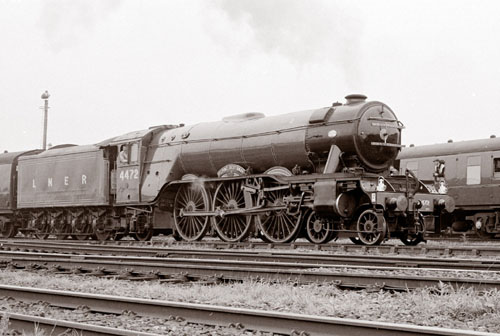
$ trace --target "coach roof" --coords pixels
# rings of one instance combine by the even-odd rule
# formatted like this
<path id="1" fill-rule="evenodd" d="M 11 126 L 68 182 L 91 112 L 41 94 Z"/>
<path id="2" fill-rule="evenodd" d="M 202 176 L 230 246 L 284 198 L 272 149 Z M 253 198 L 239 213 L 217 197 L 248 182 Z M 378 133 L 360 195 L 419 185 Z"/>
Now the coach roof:
<path id="1" fill-rule="evenodd" d="M 409 147 L 403 148 L 399 154 L 397 159 L 406 159 L 426 157 L 431 157 L 462 154 L 462 153 L 467 153 L 484 152 L 500 150 L 500 138 L 489 138 L 487 139 L 471 140 L 455 142 L 451 142 L 438 144 Z"/>

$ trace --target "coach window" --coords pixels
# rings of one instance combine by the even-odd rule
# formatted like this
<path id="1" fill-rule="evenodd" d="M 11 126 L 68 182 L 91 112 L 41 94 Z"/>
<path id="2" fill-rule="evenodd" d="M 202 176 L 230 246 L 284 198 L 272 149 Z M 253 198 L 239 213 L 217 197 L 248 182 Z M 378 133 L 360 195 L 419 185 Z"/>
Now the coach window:
<path id="1" fill-rule="evenodd" d="M 500 158 L 494 158 L 493 161 L 494 166 L 493 169 L 493 174 L 495 178 L 500 178 Z"/>
<path id="2" fill-rule="evenodd" d="M 480 184 L 481 180 L 481 160 L 479 156 L 475 156 L 473 157 L 468 157 L 467 160 L 467 172 L 466 181 L 467 185 L 473 185 Z"/>

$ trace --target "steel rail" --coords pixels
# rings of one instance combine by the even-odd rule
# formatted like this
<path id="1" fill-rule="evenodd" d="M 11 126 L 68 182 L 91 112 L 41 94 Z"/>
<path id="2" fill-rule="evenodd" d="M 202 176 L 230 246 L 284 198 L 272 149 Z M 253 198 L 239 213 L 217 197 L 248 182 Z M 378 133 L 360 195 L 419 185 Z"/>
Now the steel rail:
<path id="1" fill-rule="evenodd" d="M 76 335 L 85 336 L 158 336 L 156 334 L 113 328 L 81 323 L 62 320 L 12 313 L 0 313 L 1 320 L 8 319 L 9 323 L 8 329 L 18 331 L 25 335 L 25 334 L 32 335 L 43 332 L 43 335 L 73 335 L 75 330 Z"/>
<path id="2" fill-rule="evenodd" d="M 500 261 L 478 261 L 460 260 L 434 261 L 421 258 L 417 260 L 410 259 L 374 258 L 355 257 L 339 258 L 332 256 L 318 256 L 305 258 L 301 255 L 267 255 L 237 254 L 208 251 L 182 251 L 159 257 L 130 256 L 114 255 L 83 255 L 42 252 L 0 251 L 0 258 L 11 258 L 27 256 L 49 258 L 67 258 L 83 260 L 142 262 L 154 263 L 163 262 L 173 265 L 178 264 L 198 264 L 218 266 L 230 265 L 242 267 L 251 266 L 256 268 L 263 267 L 273 267 L 283 269 L 306 269 L 322 267 L 327 268 L 342 268 L 376 270 L 426 270 L 466 272 L 483 272 L 487 273 L 498 272 L 500 267 Z"/>
<path id="3" fill-rule="evenodd" d="M 25 250 L 42 253 L 86 253 L 102 255 L 106 254 L 128 256 L 154 256 L 156 260 L 161 257 L 168 258 L 172 262 L 179 258 L 216 259 L 243 261 L 260 261 L 302 264 L 297 267 L 314 267 L 311 265 L 319 265 L 324 267 L 353 266 L 386 266 L 410 268 L 422 268 L 446 270 L 477 270 L 500 271 L 500 260 L 466 259 L 440 259 L 424 257 L 402 256 L 348 255 L 287 252 L 271 252 L 267 253 L 251 251 L 203 250 L 187 250 L 172 248 L 159 248 L 130 246 L 113 246 L 109 245 L 99 246 L 91 246 L 83 244 L 68 245 L 29 243 L 5 243 L 0 249 L 0 255 L 8 256 L 10 250 Z"/>
<path id="4" fill-rule="evenodd" d="M 18 256 L 2 260 L 4 265 L 10 264 L 18 268 L 51 268 L 61 272 L 94 272 L 101 269 L 101 273 L 119 275 L 126 271 L 163 278 L 178 277 L 183 274 L 196 280 L 210 278 L 229 281 L 238 280 L 261 279 L 269 281 L 292 281 L 301 283 L 326 282 L 335 282 L 340 288 L 364 288 L 371 287 L 402 290 L 412 289 L 422 287 L 434 287 L 444 283 L 449 284 L 455 288 L 474 288 L 478 290 L 500 289 L 500 280 L 485 280 L 454 278 L 446 278 L 392 274 L 365 273 L 361 274 L 342 272 L 330 272 L 322 270 L 299 270 L 299 266 L 280 268 L 272 264 L 267 267 L 263 265 L 258 267 L 242 264 L 238 265 L 234 262 L 209 265 L 203 262 L 195 264 L 183 263 L 168 264 L 168 260 L 152 262 L 139 261 L 141 262 L 128 261 L 123 257 L 109 258 L 104 260 L 90 256 L 72 256 L 56 257 L 44 254 L 36 254 L 32 256 L 28 253 L 22 253 Z"/>
<path id="5" fill-rule="evenodd" d="M 156 246 L 185 248 L 186 247 L 191 248 L 196 247 L 220 249 L 257 249 L 290 250 L 299 249 L 345 253 L 355 252 L 360 253 L 397 254 L 422 255 L 429 254 L 447 256 L 489 256 L 500 257 L 500 247 L 488 245 L 470 245 L 442 246 L 422 244 L 415 246 L 411 246 L 388 244 L 373 246 L 367 245 L 343 244 L 335 242 L 324 244 L 313 244 L 306 242 L 297 241 L 292 243 L 282 244 L 269 243 L 258 241 L 252 241 L 233 243 L 210 239 L 193 242 L 180 242 L 169 240 L 154 240 L 145 242 L 127 241 L 88 241 L 76 242 L 72 240 L 63 241 L 57 240 L 39 241 L 41 240 L 13 238 L 0 240 L 0 243 L 27 242 L 49 242 L 53 244 L 68 245 L 83 243 L 88 245 L 107 246 L 138 246 L 149 247 Z"/>
<path id="6" fill-rule="evenodd" d="M 293 335 L 323 336 L 330 335 L 359 335 L 376 336 L 380 335 L 403 336 L 430 335 L 455 336 L 491 336 L 491 333 L 453 329 L 419 326 L 382 322 L 318 316 L 229 307 L 210 305 L 122 297 L 106 295 L 93 294 L 2 285 L 0 289 L 0 295 L 16 297 L 16 299 L 30 302 L 35 301 L 45 301 L 54 306 L 72 309 L 82 305 L 88 306 L 92 311 L 113 314 L 121 314 L 124 310 L 133 311 L 139 315 L 164 318 L 168 316 L 174 316 L 192 323 L 225 326 L 237 326 L 242 329 Z M 133 332 L 139 335 L 143 334 Z"/>

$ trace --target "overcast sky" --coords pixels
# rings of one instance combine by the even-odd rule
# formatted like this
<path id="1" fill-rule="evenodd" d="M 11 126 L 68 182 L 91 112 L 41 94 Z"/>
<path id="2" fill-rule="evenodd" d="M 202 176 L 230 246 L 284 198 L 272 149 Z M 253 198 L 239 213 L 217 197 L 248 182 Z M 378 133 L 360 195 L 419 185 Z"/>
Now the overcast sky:
<path id="1" fill-rule="evenodd" d="M 75 0 L 13 1 L 0 0 L 0 150 L 14 151 L 41 147 L 43 118 L 41 94 L 47 89 L 50 94 L 48 142 L 54 145 L 65 143 L 90 144 L 121 134 L 159 124 L 195 123 L 220 119 L 228 115 L 256 111 L 270 115 L 328 106 L 351 93 L 363 93 L 370 99 L 386 102 L 406 126 L 403 135 L 403 144 L 424 144 L 482 138 L 500 134 L 500 1 L 384 1 L 246 0 L 194 1 Z"/>

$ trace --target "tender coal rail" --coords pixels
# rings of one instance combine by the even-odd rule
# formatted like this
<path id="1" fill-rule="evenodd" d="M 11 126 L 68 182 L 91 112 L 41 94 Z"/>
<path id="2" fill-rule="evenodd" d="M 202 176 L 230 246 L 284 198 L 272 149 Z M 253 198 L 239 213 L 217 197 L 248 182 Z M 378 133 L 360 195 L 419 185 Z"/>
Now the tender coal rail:
<path id="1" fill-rule="evenodd" d="M 243 281 L 251 279 L 263 279 L 269 281 L 292 281 L 300 283 L 327 282 L 333 282 L 342 288 L 372 288 L 404 290 L 422 287 L 438 286 L 441 282 L 450 284 L 455 288 L 466 287 L 472 287 L 479 290 L 500 289 L 500 280 L 448 278 L 402 275 L 395 272 L 388 274 L 379 274 L 370 271 L 365 274 L 359 274 L 339 271 L 330 273 L 327 268 L 318 270 L 318 265 L 290 264 L 251 262 L 252 263 L 220 260 L 198 260 L 180 259 L 173 263 L 168 259 L 109 256 L 57 255 L 42 253 L 18 252 L 10 252 L 9 256 L 2 259 L 3 265 L 21 269 L 46 269 L 60 273 L 75 273 L 114 277 L 118 276 L 127 279 L 154 280 L 177 281 L 181 279 L 216 282 L 225 281 Z M 397 271 L 402 269 L 385 267 L 384 270 Z"/>
<path id="2" fill-rule="evenodd" d="M 28 251 L 44 253 L 81 254 L 135 256 L 151 256 L 156 261 L 160 258 L 168 258 L 170 263 L 180 262 L 185 263 L 183 259 L 190 258 L 192 262 L 207 263 L 206 259 L 223 260 L 228 261 L 249 262 L 253 261 L 273 263 L 279 263 L 287 267 L 287 263 L 292 263 L 299 267 L 304 267 L 308 268 L 318 266 L 328 267 L 351 266 L 425 268 L 459 270 L 477 270 L 500 271 L 500 260 L 480 259 L 435 258 L 397 255 L 390 256 L 378 255 L 359 255 L 292 252 L 286 251 L 265 252 L 261 251 L 255 251 L 199 249 L 183 249 L 167 247 L 158 247 L 118 246 L 108 245 L 98 246 L 82 244 L 71 245 L 54 243 L 22 242 L 24 243 L 4 243 L 0 249 L 0 256 L 9 257 L 9 251 Z M 126 260 L 134 260 L 130 258 Z"/>
<path id="3" fill-rule="evenodd" d="M 200 304 L 130 298 L 113 296 L 11 286 L 0 285 L 0 295 L 15 297 L 19 300 L 31 302 L 36 301 L 44 301 L 55 307 L 74 309 L 78 306 L 85 305 L 93 311 L 109 314 L 120 314 L 125 310 L 134 312 L 139 315 L 157 317 L 174 316 L 178 319 L 183 319 L 191 323 L 210 325 L 236 326 L 241 330 L 262 331 L 290 335 L 365 335 L 369 336 L 384 335 L 410 336 L 417 335 L 431 335 L 486 336 L 492 334 L 481 332 L 390 323 L 317 316 L 228 307 Z M 152 335 L 147 333 L 121 331 L 114 329 L 116 333 L 106 333 L 107 329 L 112 328 L 97 327 L 93 330 L 86 330 L 81 324 L 40 318 L 35 318 L 26 322 L 27 318 L 21 315 L 9 314 L 12 323 L 11 328 L 19 328 L 17 323 L 30 323 L 33 331 L 34 324 L 53 326 L 64 329 L 74 329 L 79 331 L 79 335 Z M 54 329 L 58 334 L 61 329 Z"/>

